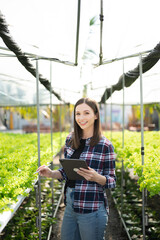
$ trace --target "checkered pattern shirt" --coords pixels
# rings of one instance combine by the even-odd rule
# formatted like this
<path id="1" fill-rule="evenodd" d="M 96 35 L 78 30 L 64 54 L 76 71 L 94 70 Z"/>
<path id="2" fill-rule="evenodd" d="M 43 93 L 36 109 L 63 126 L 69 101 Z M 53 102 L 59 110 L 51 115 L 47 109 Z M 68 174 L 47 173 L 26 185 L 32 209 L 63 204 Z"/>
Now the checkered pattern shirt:
<path id="1" fill-rule="evenodd" d="M 107 211 L 109 213 L 108 203 L 105 188 L 114 188 L 116 184 L 115 167 L 115 155 L 113 146 L 111 142 L 103 136 L 102 137 L 98 144 L 93 147 L 90 146 L 90 138 L 86 139 L 84 150 L 81 154 L 79 159 L 85 159 L 89 167 L 92 168 L 100 174 L 106 177 L 106 182 L 105 187 L 95 182 L 84 180 L 76 180 L 75 188 L 74 203 L 73 207 L 75 212 L 80 213 L 90 213 L 99 209 L 100 205 L 104 203 Z M 73 135 L 69 134 L 66 139 L 64 151 L 64 158 L 70 158 L 72 154 L 73 154 L 75 150 L 71 148 L 68 143 Z M 67 177 L 65 173 L 63 168 L 59 169 L 63 177 L 63 180 L 67 180 Z"/>

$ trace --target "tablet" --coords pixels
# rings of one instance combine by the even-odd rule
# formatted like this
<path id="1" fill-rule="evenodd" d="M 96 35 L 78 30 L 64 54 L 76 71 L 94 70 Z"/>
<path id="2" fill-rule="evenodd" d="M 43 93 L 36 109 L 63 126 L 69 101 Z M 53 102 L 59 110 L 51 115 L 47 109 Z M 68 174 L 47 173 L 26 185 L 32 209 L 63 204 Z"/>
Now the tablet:
<path id="1" fill-rule="evenodd" d="M 88 169 L 88 166 L 85 160 L 79 159 L 59 159 L 60 162 L 69 180 L 84 180 L 86 179 L 78 174 L 77 173 L 77 172 L 79 168 L 83 168 Z"/>

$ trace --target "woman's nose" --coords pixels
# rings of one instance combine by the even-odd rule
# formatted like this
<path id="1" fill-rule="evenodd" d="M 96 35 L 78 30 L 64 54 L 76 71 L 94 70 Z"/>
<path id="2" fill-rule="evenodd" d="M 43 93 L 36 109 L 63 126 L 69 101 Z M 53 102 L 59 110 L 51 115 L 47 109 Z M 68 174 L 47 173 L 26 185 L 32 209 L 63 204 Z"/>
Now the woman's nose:
<path id="1" fill-rule="evenodd" d="M 79 117 L 80 120 L 84 119 L 84 115 L 82 113 Z"/>

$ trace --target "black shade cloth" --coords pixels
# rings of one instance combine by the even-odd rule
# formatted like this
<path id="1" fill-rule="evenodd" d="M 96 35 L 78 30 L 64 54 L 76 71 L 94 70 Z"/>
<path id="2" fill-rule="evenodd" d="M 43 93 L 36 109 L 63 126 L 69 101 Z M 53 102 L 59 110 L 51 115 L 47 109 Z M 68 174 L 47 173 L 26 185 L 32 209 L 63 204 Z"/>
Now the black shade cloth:
<path id="1" fill-rule="evenodd" d="M 13 39 L 8 29 L 8 25 L 5 19 L 5 18 L 1 12 L 0 10 L 0 36 L 5 44 L 11 51 L 15 53 L 16 56 L 19 61 L 26 69 L 28 71 L 35 77 L 36 77 L 36 70 L 34 66 L 31 63 L 29 59 L 17 44 Z M 40 73 L 39 76 L 39 81 L 43 84 L 46 89 L 50 91 L 51 88 L 51 92 L 56 96 L 58 100 L 62 101 L 62 100 L 59 94 L 55 92 L 52 88 L 50 83 L 48 79 L 44 78 Z"/>
<path id="2" fill-rule="evenodd" d="M 138 66 L 132 70 L 128 71 L 128 72 L 121 75 L 118 82 L 110 88 L 106 88 L 106 89 L 101 99 L 100 103 L 105 103 L 106 100 L 111 96 L 113 92 L 118 91 L 120 91 L 123 87 L 123 78 L 124 76 L 124 81 L 125 87 L 128 87 L 132 85 L 139 76 L 140 75 L 139 64 L 138 65 Z M 148 71 L 150 69 L 159 61 L 160 57 L 160 41 L 156 46 L 146 57 L 142 58 L 142 73 L 144 73 Z"/>

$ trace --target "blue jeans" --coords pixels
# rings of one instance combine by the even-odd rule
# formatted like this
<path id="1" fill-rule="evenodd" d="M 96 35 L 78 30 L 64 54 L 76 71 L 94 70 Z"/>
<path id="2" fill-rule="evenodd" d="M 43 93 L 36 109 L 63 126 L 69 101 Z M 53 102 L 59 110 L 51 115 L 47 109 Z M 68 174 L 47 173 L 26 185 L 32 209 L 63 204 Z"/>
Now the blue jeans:
<path id="1" fill-rule="evenodd" d="M 92 212 L 93 213 L 82 214 L 74 212 L 73 208 L 74 194 L 74 188 L 67 188 L 66 198 L 67 202 L 67 205 L 65 209 L 64 216 L 62 224 L 61 233 L 61 240 L 103 240 L 106 238 L 104 237 L 108 219 L 108 215 L 104 206 L 104 205 L 101 206 L 98 211 Z"/>

